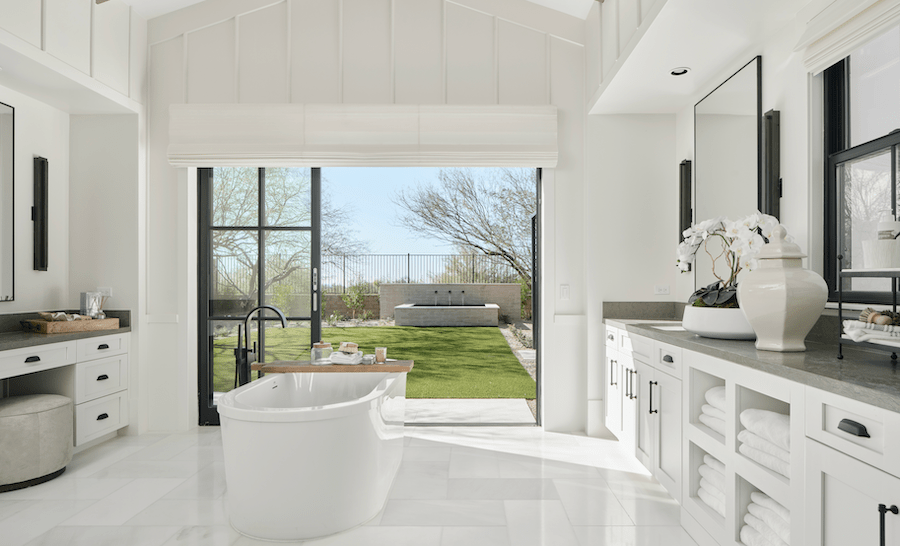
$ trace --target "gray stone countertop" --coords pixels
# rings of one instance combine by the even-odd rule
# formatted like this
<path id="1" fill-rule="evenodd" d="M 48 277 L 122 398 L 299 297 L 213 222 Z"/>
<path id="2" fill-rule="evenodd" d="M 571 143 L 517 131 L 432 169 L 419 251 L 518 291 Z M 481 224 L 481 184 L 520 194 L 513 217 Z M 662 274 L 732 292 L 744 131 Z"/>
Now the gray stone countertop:
<path id="1" fill-rule="evenodd" d="M 127 326 L 116 329 L 67 333 L 47 334 L 35 333 L 22 331 L 4 332 L 0 332 L 0 351 L 64 342 L 95 337 L 131 332 L 131 326 Z"/>
<path id="2" fill-rule="evenodd" d="M 837 358 L 838 350 L 837 339 L 832 343 L 823 343 L 806 340 L 807 352 L 783 353 L 757 350 L 753 341 L 732 341 L 704 338 L 685 331 L 667 331 L 655 329 L 652 325 L 671 325 L 679 323 L 672 321 L 605 319 L 606 323 L 626 330 L 631 333 L 725 360 L 788 379 L 806 385 L 853 399 L 895 412 L 900 412 L 900 372 L 896 363 L 892 363 L 889 352 L 876 350 L 866 350 L 848 346 L 843 347 L 843 360 Z"/>

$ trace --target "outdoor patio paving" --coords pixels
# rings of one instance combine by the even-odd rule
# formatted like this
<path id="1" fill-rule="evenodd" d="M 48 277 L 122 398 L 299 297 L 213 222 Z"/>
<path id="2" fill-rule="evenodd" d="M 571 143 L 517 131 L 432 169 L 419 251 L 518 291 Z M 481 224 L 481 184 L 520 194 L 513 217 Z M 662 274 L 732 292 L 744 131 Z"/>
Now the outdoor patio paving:
<path id="1" fill-rule="evenodd" d="M 413 425 L 426 423 L 431 424 L 437 423 L 446 424 L 511 424 L 536 423 L 533 415 L 524 399 L 406 399 L 406 425 Z"/>

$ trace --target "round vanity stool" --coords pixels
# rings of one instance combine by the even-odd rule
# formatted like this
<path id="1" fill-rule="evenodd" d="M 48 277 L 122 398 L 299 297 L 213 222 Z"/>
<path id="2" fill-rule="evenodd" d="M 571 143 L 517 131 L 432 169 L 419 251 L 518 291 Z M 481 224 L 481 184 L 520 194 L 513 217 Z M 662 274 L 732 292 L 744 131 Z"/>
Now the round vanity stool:
<path id="1" fill-rule="evenodd" d="M 67 464 L 71 461 L 73 444 L 73 404 L 71 398 L 50 394 L 16 396 L 0 399 L 0 492 L 24 488 L 51 480 L 63 473 Z"/>

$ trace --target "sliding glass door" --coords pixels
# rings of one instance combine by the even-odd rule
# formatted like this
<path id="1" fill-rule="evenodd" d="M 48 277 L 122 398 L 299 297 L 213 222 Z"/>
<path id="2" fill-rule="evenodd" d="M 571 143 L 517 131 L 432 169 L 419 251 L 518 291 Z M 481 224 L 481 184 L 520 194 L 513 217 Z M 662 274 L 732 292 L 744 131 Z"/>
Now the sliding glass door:
<path id="1" fill-rule="evenodd" d="M 320 301 L 317 278 L 320 267 L 320 169 L 230 167 L 198 169 L 199 311 L 198 375 L 201 425 L 218 424 L 218 414 L 215 408 L 217 396 L 236 387 L 235 350 L 238 343 L 238 332 L 249 312 L 260 305 L 271 305 L 280 309 L 288 319 L 288 328 L 282 329 L 280 320 L 274 312 L 264 309 L 252 315 L 250 344 L 257 343 L 259 361 L 308 359 L 311 342 L 321 336 Z"/>

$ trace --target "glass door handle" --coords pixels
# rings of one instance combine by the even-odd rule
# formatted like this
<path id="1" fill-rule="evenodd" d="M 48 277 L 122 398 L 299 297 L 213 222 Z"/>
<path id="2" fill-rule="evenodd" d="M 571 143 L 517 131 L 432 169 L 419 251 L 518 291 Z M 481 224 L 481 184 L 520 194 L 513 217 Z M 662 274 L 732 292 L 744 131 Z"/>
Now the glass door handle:
<path id="1" fill-rule="evenodd" d="M 312 308 L 313 312 L 318 311 L 318 269 L 313 267 L 312 272 Z"/>

